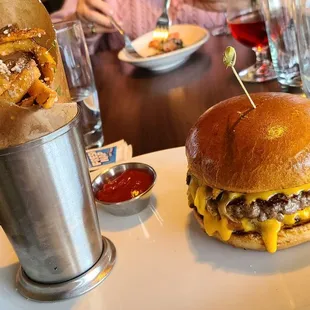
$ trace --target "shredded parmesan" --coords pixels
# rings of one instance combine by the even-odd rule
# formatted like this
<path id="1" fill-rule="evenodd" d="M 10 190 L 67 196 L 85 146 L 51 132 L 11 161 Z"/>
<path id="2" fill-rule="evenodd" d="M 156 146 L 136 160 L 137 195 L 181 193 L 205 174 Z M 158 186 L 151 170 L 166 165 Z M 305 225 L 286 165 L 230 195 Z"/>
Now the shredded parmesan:
<path id="1" fill-rule="evenodd" d="M 16 90 L 10 90 L 9 88 L 8 93 L 10 97 L 15 97 L 16 95 Z"/>
<path id="2" fill-rule="evenodd" d="M 14 66 L 11 69 L 12 72 L 20 73 L 23 69 L 25 66 L 26 62 L 24 58 L 19 58 L 16 62 Z"/>
<path id="3" fill-rule="evenodd" d="M 6 64 L 0 59 L 0 74 L 2 74 L 8 76 L 11 74 L 11 73 Z"/>

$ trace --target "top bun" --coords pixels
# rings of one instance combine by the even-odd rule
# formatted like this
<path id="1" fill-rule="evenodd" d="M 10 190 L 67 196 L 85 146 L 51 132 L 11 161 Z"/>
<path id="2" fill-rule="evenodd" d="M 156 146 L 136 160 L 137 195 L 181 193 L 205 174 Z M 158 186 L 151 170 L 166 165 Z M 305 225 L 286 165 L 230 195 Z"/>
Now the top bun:
<path id="1" fill-rule="evenodd" d="M 258 93 L 250 95 L 258 108 L 253 109 L 248 99 L 245 95 L 231 98 L 221 102 L 208 110 L 200 117 L 189 133 L 186 143 L 186 153 L 190 172 L 205 184 L 212 187 L 234 192 L 249 193 L 285 189 L 299 186 L 310 183 L 310 101 L 300 96 L 282 93 Z"/>

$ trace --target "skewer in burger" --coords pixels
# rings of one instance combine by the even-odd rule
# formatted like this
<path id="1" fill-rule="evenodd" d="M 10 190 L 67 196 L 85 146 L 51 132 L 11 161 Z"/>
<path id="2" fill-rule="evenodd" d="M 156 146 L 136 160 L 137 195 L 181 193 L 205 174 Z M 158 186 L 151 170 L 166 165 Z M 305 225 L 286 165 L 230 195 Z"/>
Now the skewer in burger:
<path id="1" fill-rule="evenodd" d="M 186 153 L 188 161 L 188 172 L 187 179 L 189 204 L 193 209 L 196 218 L 207 234 L 235 247 L 254 250 L 266 250 L 271 253 L 303 243 L 310 240 L 310 101 L 299 96 L 281 93 L 261 93 L 250 95 L 258 108 L 252 109 L 247 96 L 239 96 L 223 101 L 206 111 L 191 129 L 186 142 Z"/>

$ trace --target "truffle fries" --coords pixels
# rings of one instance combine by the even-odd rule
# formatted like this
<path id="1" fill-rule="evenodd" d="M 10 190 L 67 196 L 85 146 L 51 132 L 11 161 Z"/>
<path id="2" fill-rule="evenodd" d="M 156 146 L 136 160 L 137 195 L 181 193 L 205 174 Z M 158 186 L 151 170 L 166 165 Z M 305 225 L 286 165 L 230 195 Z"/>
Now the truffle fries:
<path id="1" fill-rule="evenodd" d="M 39 38 L 45 35 L 45 31 L 37 28 L 27 29 L 20 29 L 15 25 L 8 25 L 0 30 L 0 102 L 11 104 L 16 104 L 20 106 L 27 107 L 34 105 L 39 105 L 45 108 L 51 108 L 57 100 L 57 94 L 50 87 L 55 77 L 56 63 L 48 50 L 35 42 L 33 38 Z"/>

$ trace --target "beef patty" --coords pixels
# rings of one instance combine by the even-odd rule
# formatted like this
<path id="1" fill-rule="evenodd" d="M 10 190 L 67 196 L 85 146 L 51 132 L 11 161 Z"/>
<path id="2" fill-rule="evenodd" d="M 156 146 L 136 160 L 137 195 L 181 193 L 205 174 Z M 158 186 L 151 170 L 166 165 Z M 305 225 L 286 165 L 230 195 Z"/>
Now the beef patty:
<path id="1" fill-rule="evenodd" d="M 252 219 L 256 219 L 260 221 L 264 221 L 268 219 L 276 219 L 279 221 L 283 221 L 284 215 L 288 215 L 296 213 L 298 211 L 310 206 L 310 191 L 304 191 L 297 195 L 293 195 L 290 197 L 280 193 L 273 196 L 268 200 L 264 200 L 258 199 L 250 204 L 247 204 L 244 198 L 240 197 L 231 201 L 226 208 L 227 212 L 230 217 L 237 219 L 248 218 Z"/>
<path id="2" fill-rule="evenodd" d="M 293 214 L 310 206 L 310 191 L 303 191 L 296 195 L 288 197 L 282 193 L 276 194 L 267 200 L 258 199 L 248 205 L 244 197 L 235 198 L 226 206 L 227 213 L 231 219 L 238 221 L 243 218 L 256 219 L 259 221 L 264 221 L 268 219 L 276 219 L 279 221 L 283 221 L 284 215 L 289 215 Z M 206 202 L 206 210 L 214 216 L 219 216 L 218 207 L 224 191 L 218 195 L 216 199 L 209 198 Z M 188 175 L 186 181 L 188 185 L 190 183 L 191 177 Z"/>

